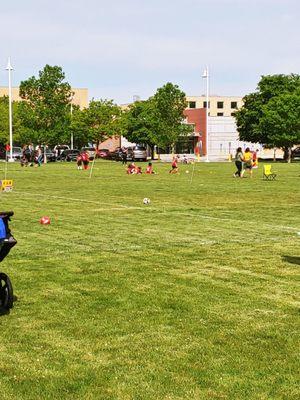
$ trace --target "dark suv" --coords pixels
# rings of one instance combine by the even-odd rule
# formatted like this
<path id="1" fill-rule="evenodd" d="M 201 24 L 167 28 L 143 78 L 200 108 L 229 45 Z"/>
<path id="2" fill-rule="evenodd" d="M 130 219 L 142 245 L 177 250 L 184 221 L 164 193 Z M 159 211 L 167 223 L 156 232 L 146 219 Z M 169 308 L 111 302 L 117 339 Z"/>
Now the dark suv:
<path id="1" fill-rule="evenodd" d="M 76 161 L 77 157 L 80 153 L 81 152 L 77 149 L 65 149 L 61 154 L 61 161 L 68 161 L 68 162 L 72 161 Z"/>
<path id="2" fill-rule="evenodd" d="M 296 148 L 292 150 L 291 154 L 291 158 L 294 159 L 300 159 L 300 146 L 296 147 Z"/>

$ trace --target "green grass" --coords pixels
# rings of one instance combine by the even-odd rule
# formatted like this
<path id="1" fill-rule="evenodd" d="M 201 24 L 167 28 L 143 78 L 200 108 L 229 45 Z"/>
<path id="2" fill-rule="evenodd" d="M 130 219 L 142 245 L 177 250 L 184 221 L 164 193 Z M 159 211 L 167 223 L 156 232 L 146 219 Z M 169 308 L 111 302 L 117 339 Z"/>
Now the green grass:
<path id="1" fill-rule="evenodd" d="M 254 179 L 233 179 L 234 163 L 203 163 L 192 166 L 180 166 L 180 175 L 168 175 L 169 165 L 155 165 L 158 175 L 127 176 L 121 164 L 100 161 L 95 164 L 94 176 L 89 180 L 89 172 L 76 170 L 75 164 L 49 164 L 40 168 L 21 168 L 17 165 L 9 165 L 8 178 L 14 179 L 14 192 L 0 194 L 1 209 L 16 211 L 10 226 L 19 243 L 0 266 L 0 270 L 10 275 L 18 299 L 10 314 L 0 317 L 0 381 L 1 399 L 106 399 L 160 399 L 299 399 L 299 294 L 300 164 L 279 164 L 274 166 L 278 175 L 276 182 L 262 181 L 262 164 L 254 173 Z M 51 226 L 40 226 L 39 218 L 44 215 L 51 216 Z M 152 199 L 149 207 L 142 204 L 144 196 Z"/>

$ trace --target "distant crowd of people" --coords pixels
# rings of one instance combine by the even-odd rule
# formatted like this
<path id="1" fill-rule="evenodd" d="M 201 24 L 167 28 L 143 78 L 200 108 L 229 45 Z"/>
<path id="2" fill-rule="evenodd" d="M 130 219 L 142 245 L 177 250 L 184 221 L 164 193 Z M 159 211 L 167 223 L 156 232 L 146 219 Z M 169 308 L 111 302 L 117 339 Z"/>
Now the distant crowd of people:
<path id="1" fill-rule="evenodd" d="M 32 144 L 28 145 L 23 146 L 22 150 L 22 154 L 20 160 L 21 165 L 22 167 L 33 166 L 40 166 L 43 162 L 43 152 L 41 147 L 37 145 L 36 149 Z"/>
<path id="2" fill-rule="evenodd" d="M 249 174 L 250 178 L 252 178 L 253 170 L 258 167 L 258 150 L 252 151 L 247 147 L 244 152 L 241 147 L 238 147 L 235 156 L 235 164 L 237 169 L 233 176 L 236 177 L 243 178 L 246 172 Z M 44 150 L 40 145 L 35 147 L 31 144 L 23 146 L 20 162 L 22 166 L 39 166 L 43 163 L 45 155 Z M 136 166 L 134 162 L 127 163 L 127 152 L 123 149 L 121 149 L 122 153 L 122 163 L 128 165 L 126 170 L 127 174 L 138 174 L 136 175 L 143 174 L 142 167 Z M 90 159 L 87 151 L 82 151 L 77 156 L 77 170 L 88 170 Z M 176 174 L 179 170 L 178 163 L 188 164 L 190 161 L 185 154 L 184 156 L 175 155 L 172 160 L 170 174 Z M 145 171 L 146 174 L 155 174 L 152 163 L 149 162 Z"/>

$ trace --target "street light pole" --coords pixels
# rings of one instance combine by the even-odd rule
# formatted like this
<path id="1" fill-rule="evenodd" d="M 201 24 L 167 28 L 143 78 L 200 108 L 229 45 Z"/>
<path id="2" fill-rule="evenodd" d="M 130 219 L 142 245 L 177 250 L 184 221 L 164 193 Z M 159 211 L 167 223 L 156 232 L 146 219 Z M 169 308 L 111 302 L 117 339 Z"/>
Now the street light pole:
<path id="1" fill-rule="evenodd" d="M 9 56 L 6 69 L 8 72 L 8 76 L 9 96 L 9 129 L 10 149 L 10 155 L 8 160 L 9 162 L 13 162 L 14 161 L 13 158 L 12 153 L 13 155 L 13 143 L 12 124 L 12 97 L 11 78 L 11 72 L 13 69 L 11 65 L 10 57 Z"/>
<path id="2" fill-rule="evenodd" d="M 209 108 L 209 69 L 207 65 L 206 68 L 203 73 L 202 78 L 206 79 L 206 160 L 204 161 L 209 162 L 209 137 L 208 126 Z"/>
<path id="3" fill-rule="evenodd" d="M 72 104 L 73 96 L 71 99 L 70 109 L 71 119 L 71 124 L 72 122 L 73 106 Z M 73 151 L 73 138 L 74 140 L 73 136 L 73 132 L 71 127 L 71 148 Z"/>

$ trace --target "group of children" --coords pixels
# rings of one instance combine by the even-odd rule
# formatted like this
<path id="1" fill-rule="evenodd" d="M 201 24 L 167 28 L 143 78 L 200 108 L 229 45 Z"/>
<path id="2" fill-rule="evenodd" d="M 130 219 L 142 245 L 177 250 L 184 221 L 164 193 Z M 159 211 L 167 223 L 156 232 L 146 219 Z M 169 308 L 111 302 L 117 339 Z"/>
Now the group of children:
<path id="1" fill-rule="evenodd" d="M 134 162 L 133 162 L 129 164 L 127 168 L 127 174 L 142 174 L 142 169 L 140 166 L 136 166 Z M 153 170 L 152 164 L 153 163 L 149 162 L 145 172 L 147 174 L 155 174 L 155 172 Z"/>
<path id="2" fill-rule="evenodd" d="M 136 166 L 134 162 L 131 162 L 127 167 L 127 174 L 143 174 L 142 169 L 140 166 Z M 168 172 L 173 174 L 178 173 L 178 156 L 174 156 L 172 162 L 171 167 L 172 167 L 170 171 Z M 156 174 L 156 173 L 153 169 L 152 163 L 150 162 L 149 162 L 146 169 L 145 173 L 148 174 Z"/>
<path id="3" fill-rule="evenodd" d="M 233 176 L 243 178 L 244 176 L 245 171 L 249 172 L 250 178 L 252 178 L 253 170 L 253 169 L 258 167 L 258 161 L 257 154 L 258 150 L 254 151 L 250 151 L 249 147 L 248 146 L 243 154 L 242 147 L 238 147 L 236 152 L 235 159 L 235 164 L 237 168 L 237 171 L 235 172 Z"/>

